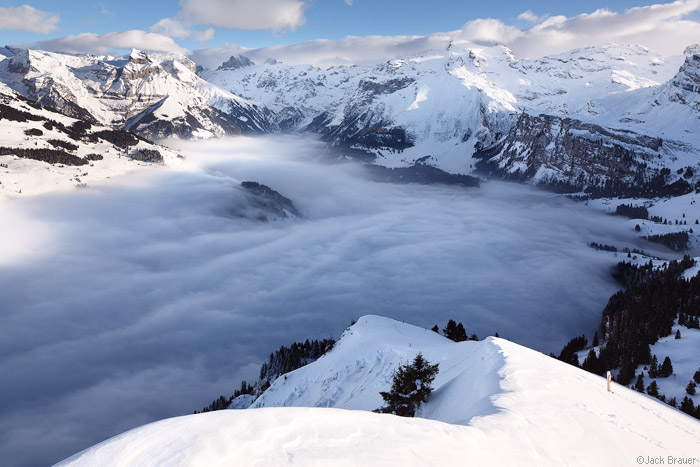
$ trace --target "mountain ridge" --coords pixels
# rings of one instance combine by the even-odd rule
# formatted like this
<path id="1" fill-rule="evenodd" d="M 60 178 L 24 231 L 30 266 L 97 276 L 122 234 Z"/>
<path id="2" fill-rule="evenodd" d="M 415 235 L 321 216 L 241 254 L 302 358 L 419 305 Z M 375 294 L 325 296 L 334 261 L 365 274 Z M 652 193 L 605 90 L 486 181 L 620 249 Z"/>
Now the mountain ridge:
<path id="1" fill-rule="evenodd" d="M 229 462 L 249 464 L 259 462 L 287 465 L 306 459 L 331 465 L 381 464 L 399 458 L 409 465 L 459 465 L 467 458 L 477 463 L 517 464 L 528 463 L 587 465 L 598 463 L 623 465 L 635 462 L 640 455 L 691 458 L 700 446 L 700 422 L 647 396 L 615 384 L 614 393 L 607 392 L 604 379 L 503 339 L 491 338 L 478 342 L 453 342 L 431 331 L 377 316 L 364 316 L 348 329 L 331 351 L 318 360 L 277 379 L 251 410 L 229 410 L 169 419 L 141 427 L 90 448 L 57 465 L 75 466 L 95 464 L 116 465 L 127 460 L 131 465 L 162 465 L 166 463 Z M 395 366 L 404 362 L 420 351 L 432 363 L 440 363 L 434 391 L 418 413 L 422 418 L 403 418 L 392 415 L 368 413 L 381 399 L 376 388 L 388 389 Z M 428 452 L 405 448 L 416 445 L 406 430 L 419 430 L 432 447 Z M 351 427 L 352 435 L 338 426 Z"/>
<path id="2" fill-rule="evenodd" d="M 257 65 L 244 56 L 233 56 L 215 70 L 205 70 L 178 53 L 156 54 L 135 50 L 122 57 L 65 54 L 6 48 L 0 61 L 0 81 L 32 100 L 89 122 L 131 130 L 153 140 L 166 137 L 205 138 L 226 135 L 290 132 L 319 134 L 339 158 L 349 157 L 389 168 L 405 168 L 421 163 L 452 174 L 468 175 L 480 170 L 486 174 L 570 192 L 585 192 L 592 196 L 691 192 L 700 181 L 700 169 L 688 180 L 676 173 L 699 164 L 700 140 L 697 129 L 700 118 L 700 56 L 691 45 L 682 61 L 677 57 L 666 59 L 641 46 L 611 44 L 584 48 L 538 59 L 517 59 L 506 46 L 480 46 L 464 41 L 455 41 L 445 50 L 426 51 L 372 66 L 335 66 L 323 69 L 307 65 L 288 66 L 271 60 Z M 536 129 L 549 137 L 525 134 Z"/>

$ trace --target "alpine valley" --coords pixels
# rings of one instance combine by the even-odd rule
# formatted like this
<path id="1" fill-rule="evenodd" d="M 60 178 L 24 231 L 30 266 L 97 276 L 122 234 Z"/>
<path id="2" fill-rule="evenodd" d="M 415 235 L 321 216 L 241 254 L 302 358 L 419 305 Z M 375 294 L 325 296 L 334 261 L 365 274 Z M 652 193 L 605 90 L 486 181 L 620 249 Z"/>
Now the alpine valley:
<path id="1" fill-rule="evenodd" d="M 605 44 L 538 58 L 518 58 L 508 47 L 453 40 L 448 46 L 369 65 L 289 65 L 272 58 L 259 63 L 240 53 L 208 68 L 185 55 L 136 50 L 122 56 L 62 53 L 15 47 L 0 49 L 0 212 L 3 218 L 0 300 L 7 305 L 0 367 L 9 382 L 0 411 L 0 453 L 22 465 L 109 466 L 168 465 L 634 465 L 660 458 L 679 464 L 700 464 L 700 325 L 700 45 L 688 45 L 683 56 L 663 56 L 639 45 Z M 433 383 L 429 397 L 417 404 L 414 418 L 378 413 L 401 368 L 419 355 L 439 367 L 434 380 L 415 379 L 416 392 Z M 617 381 L 606 391 L 606 371 Z M 47 451 L 29 449 L 45 441 Z"/>

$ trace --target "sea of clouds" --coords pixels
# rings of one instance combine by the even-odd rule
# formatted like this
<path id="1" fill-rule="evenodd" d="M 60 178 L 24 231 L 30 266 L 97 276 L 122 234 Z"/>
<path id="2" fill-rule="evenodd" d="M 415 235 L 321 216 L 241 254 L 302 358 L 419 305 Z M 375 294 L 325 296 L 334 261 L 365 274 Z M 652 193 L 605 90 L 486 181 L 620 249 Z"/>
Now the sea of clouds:
<path id="1" fill-rule="evenodd" d="M 369 181 L 362 167 L 352 163 L 330 164 L 323 144 L 300 137 L 168 142 L 187 156 L 186 168 L 114 179 L 74 193 L 52 194 L 9 201 L 0 206 L 4 226 L 0 235 L 0 371 L 3 381 L 0 388 L 0 457 L 21 466 L 52 463 L 117 433 L 160 418 L 190 413 L 222 394 L 229 396 L 243 378 L 255 380 L 259 366 L 271 351 L 299 339 L 337 337 L 354 318 L 376 313 L 427 327 L 455 318 L 480 337 L 495 334 L 546 352 L 557 351 L 574 335 L 593 334 L 609 296 L 618 288 L 609 276 L 616 257 L 587 247 L 588 241 L 636 246 L 634 233 L 626 220 L 601 214 L 579 203 L 519 185 L 490 181 L 478 188 L 386 184 Z M 264 222 L 234 216 L 248 200 L 237 185 L 246 179 L 266 184 L 292 200 L 304 218 Z"/>

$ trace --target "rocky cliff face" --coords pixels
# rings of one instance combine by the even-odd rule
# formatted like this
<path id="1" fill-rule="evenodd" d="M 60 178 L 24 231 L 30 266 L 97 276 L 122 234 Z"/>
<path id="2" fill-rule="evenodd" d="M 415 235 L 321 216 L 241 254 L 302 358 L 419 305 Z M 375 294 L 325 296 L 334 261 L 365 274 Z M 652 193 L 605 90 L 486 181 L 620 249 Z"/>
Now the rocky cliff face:
<path id="1" fill-rule="evenodd" d="M 543 115 L 535 116 L 523 113 L 515 125 L 501 141 L 489 147 L 479 149 L 476 154 L 478 168 L 487 174 L 520 181 L 532 181 L 541 186 L 564 192 L 585 192 L 594 196 L 640 195 L 645 196 L 677 195 L 689 192 L 692 188 L 688 181 L 672 177 L 669 169 L 658 163 L 664 154 L 663 140 L 622 130 L 614 130 L 573 119 Z"/>
<path id="2" fill-rule="evenodd" d="M 669 85 L 676 91 L 670 93 L 669 98 L 679 103 L 688 105 L 696 111 L 700 113 L 700 48 L 690 50 L 697 53 L 687 57 L 684 63 Z"/>

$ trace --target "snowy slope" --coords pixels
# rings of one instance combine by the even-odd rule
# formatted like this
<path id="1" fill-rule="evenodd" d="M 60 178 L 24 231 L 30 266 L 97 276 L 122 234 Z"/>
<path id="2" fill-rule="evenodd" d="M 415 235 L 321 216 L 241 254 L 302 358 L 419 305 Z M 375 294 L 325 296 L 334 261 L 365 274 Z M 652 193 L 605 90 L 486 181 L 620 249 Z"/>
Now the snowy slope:
<path id="1" fill-rule="evenodd" d="M 679 405 L 684 396 L 692 399 L 695 405 L 700 404 L 700 390 L 693 396 L 686 393 L 686 386 L 692 379 L 695 372 L 700 369 L 700 355 L 698 351 L 700 347 L 700 330 L 678 325 L 676 321 L 672 329 L 672 333 L 650 346 L 651 354 L 656 356 L 659 362 L 663 362 L 664 358 L 668 356 L 671 360 L 673 368 L 673 374 L 665 378 L 650 378 L 646 369 L 642 366 L 637 367 L 636 374 L 643 372 L 645 388 L 655 379 L 659 389 L 659 393 L 665 395 L 667 399 L 675 397 Z M 676 330 L 681 332 L 681 339 L 675 339 Z"/>
<path id="2" fill-rule="evenodd" d="M 614 394 L 606 392 L 604 379 L 503 339 L 491 338 L 478 342 L 454 343 L 430 331 L 381 317 L 365 316 L 347 330 L 331 352 L 314 363 L 279 378 L 253 405 L 266 408 L 249 410 L 231 410 L 170 419 L 132 430 L 78 454 L 61 465 L 388 465 L 464 465 L 465 459 L 479 465 L 634 465 L 638 456 L 696 457 L 700 449 L 700 422 L 648 396 L 615 385 Z M 419 414 L 426 419 L 404 419 L 390 415 L 337 409 L 370 410 L 382 405 L 378 390 L 388 390 L 394 367 L 407 362 L 420 350 L 430 362 L 441 364 L 434 391 Z M 317 407 L 304 409 L 277 406 L 302 406 Z"/>
<path id="3" fill-rule="evenodd" d="M 5 106 L 0 112 L 0 147 L 5 155 L 0 155 L 0 200 L 56 190 L 66 190 L 89 187 L 96 182 L 137 171 L 156 170 L 163 165 L 178 167 L 183 164 L 183 158 L 177 152 L 156 144 L 130 136 L 132 140 L 128 148 L 117 146 L 108 140 L 112 129 L 94 124 L 82 135 L 77 135 L 70 130 L 78 120 L 44 108 L 25 100 L 5 86 L 0 85 L 0 105 Z M 15 149 L 33 151 L 47 150 L 61 152 L 60 159 L 53 162 L 23 156 Z M 139 159 L 138 153 L 142 150 L 156 151 L 163 159 L 155 163 Z M 64 144 L 67 148 L 55 145 Z M 12 114 L 13 109 L 19 113 Z"/>

